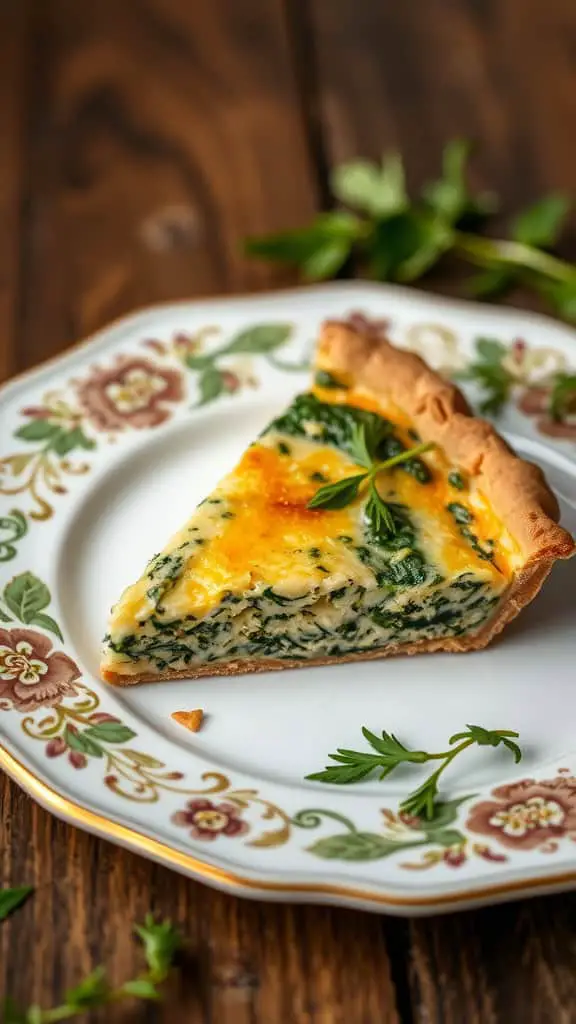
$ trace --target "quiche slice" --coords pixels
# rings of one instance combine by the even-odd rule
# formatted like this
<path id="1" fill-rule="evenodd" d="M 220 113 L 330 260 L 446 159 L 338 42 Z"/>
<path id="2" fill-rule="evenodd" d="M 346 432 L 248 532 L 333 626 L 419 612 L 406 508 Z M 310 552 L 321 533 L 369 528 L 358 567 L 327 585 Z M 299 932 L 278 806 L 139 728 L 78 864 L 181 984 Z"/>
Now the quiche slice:
<path id="1" fill-rule="evenodd" d="M 322 328 L 312 391 L 298 396 L 247 449 L 237 466 L 198 507 L 181 531 L 151 560 L 140 579 L 125 590 L 112 611 L 101 667 L 104 680 L 119 685 L 174 678 L 241 673 L 435 651 L 465 651 L 483 648 L 536 596 L 555 560 L 572 555 L 575 542 L 558 523 L 558 505 L 539 468 L 518 458 L 488 423 L 473 417 L 462 394 L 434 372 L 418 357 L 341 323 L 329 322 Z"/>

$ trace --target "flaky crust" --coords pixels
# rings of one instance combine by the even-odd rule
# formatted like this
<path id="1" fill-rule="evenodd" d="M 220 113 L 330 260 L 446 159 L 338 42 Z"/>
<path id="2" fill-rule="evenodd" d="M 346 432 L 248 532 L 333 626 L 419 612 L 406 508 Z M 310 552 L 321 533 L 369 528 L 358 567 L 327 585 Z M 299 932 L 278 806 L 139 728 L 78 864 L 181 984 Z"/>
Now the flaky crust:
<path id="1" fill-rule="evenodd" d="M 540 468 L 518 457 L 488 422 L 473 415 L 464 396 L 459 389 L 432 370 L 418 355 L 395 347 L 384 339 L 362 334 L 341 322 L 326 322 L 323 327 L 319 341 L 317 361 L 321 368 L 350 375 L 354 384 L 365 388 L 381 398 L 388 398 L 409 415 L 423 440 L 435 442 L 444 450 L 448 458 L 474 478 L 496 514 L 520 546 L 527 562 L 570 557 L 574 551 L 574 539 L 558 524 L 559 506 Z"/>
<path id="2" fill-rule="evenodd" d="M 442 448 L 450 460 L 474 478 L 496 514 L 519 545 L 525 561 L 517 571 L 491 619 L 473 636 L 429 639 L 338 657 L 324 657 L 308 661 L 267 659 L 238 660 L 192 667 L 176 672 L 167 671 L 156 674 L 125 675 L 102 669 L 102 679 L 116 686 L 183 678 L 194 680 L 208 676 L 223 676 L 380 659 L 397 655 L 442 651 L 458 653 L 485 648 L 538 593 L 556 560 L 570 557 L 575 551 L 574 539 L 558 524 L 559 506 L 540 468 L 518 457 L 489 423 L 473 415 L 464 396 L 455 386 L 438 375 L 416 354 L 396 348 L 386 340 L 358 332 L 345 323 L 327 321 L 322 328 L 317 355 L 317 366 L 334 373 L 346 374 L 353 385 L 365 388 L 378 398 L 390 400 L 410 416 L 423 441 L 432 441 Z"/>

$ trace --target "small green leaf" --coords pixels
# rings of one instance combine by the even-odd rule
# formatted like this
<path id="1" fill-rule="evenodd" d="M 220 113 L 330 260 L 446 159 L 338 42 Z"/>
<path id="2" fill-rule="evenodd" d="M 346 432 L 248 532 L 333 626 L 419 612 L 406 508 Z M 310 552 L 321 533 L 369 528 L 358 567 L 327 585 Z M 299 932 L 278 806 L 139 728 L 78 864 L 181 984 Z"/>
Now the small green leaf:
<path id="1" fill-rule="evenodd" d="M 146 978 L 140 978 L 125 982 L 122 986 L 122 991 L 128 995 L 143 999 L 156 1000 L 160 999 L 160 994 L 153 982 Z"/>
<path id="2" fill-rule="evenodd" d="M 209 365 L 202 373 L 198 381 L 198 385 L 200 397 L 196 404 L 198 407 L 210 403 L 219 397 L 224 392 L 224 380 L 221 371 L 214 367 Z"/>
<path id="3" fill-rule="evenodd" d="M 91 726 L 84 730 L 83 737 L 106 743 L 124 743 L 135 737 L 136 733 L 121 722 L 108 721 L 104 721 Z"/>
<path id="4" fill-rule="evenodd" d="M 342 241 L 351 245 L 366 231 L 361 221 L 354 215 L 346 211 L 336 211 L 318 215 L 312 224 L 308 227 L 248 240 L 245 247 L 248 255 L 302 266 L 333 241 Z"/>
<path id="5" fill-rule="evenodd" d="M 460 805 L 471 798 L 472 794 L 467 795 L 449 800 L 439 800 L 435 803 L 433 817 L 425 823 L 425 829 L 428 835 L 435 838 L 435 834 L 436 830 L 443 830 L 457 818 Z"/>
<path id="6" fill-rule="evenodd" d="M 309 280 L 324 280 L 336 274 L 342 267 L 351 254 L 352 246 L 352 241 L 348 239 L 333 239 L 325 242 L 323 246 L 320 246 L 301 263 L 303 274 Z"/>
<path id="7" fill-rule="evenodd" d="M 358 496 L 360 484 L 366 479 L 367 474 L 364 473 L 345 478 L 337 482 L 326 485 L 320 488 L 309 501 L 307 507 L 311 509 L 321 508 L 327 510 L 335 510 L 344 508 L 353 502 Z"/>
<path id="8" fill-rule="evenodd" d="M 91 1007 L 100 1005 L 105 1002 L 111 991 L 110 987 L 105 977 L 104 968 L 100 966 L 95 969 L 75 987 L 68 990 L 65 995 L 66 1005 L 79 1011 Z"/>
<path id="9" fill-rule="evenodd" d="M 515 240 L 525 245 L 546 248 L 553 246 L 558 240 L 572 204 L 570 197 L 562 193 L 555 192 L 544 197 L 519 214 L 512 223 L 511 234 Z"/>
<path id="10" fill-rule="evenodd" d="M 0 889 L 0 921 L 4 920 L 15 910 L 21 906 L 33 891 L 33 887 L 29 886 L 23 886 L 14 888 L 4 888 Z"/>
<path id="11" fill-rule="evenodd" d="M 307 848 L 310 853 L 322 858 L 347 861 L 368 861 L 380 859 L 420 843 L 408 843 L 394 842 L 377 833 L 365 832 L 345 832 L 320 839 Z"/>
<path id="12" fill-rule="evenodd" d="M 50 603 L 50 592 L 47 586 L 31 572 L 25 572 L 15 577 L 6 585 L 3 595 L 6 605 L 19 620 L 26 624 L 30 623 L 37 614 Z"/>
<path id="13" fill-rule="evenodd" d="M 52 438 L 50 446 L 53 451 L 58 455 L 62 457 L 76 449 L 92 450 L 95 446 L 95 442 L 86 436 L 79 426 L 69 431 L 66 431 L 62 429 Z"/>
<path id="14" fill-rule="evenodd" d="M 557 375 L 555 379 L 552 392 L 550 397 L 549 410 L 552 417 L 556 422 L 561 422 L 570 414 L 576 412 L 576 374 L 566 374 L 562 373 Z"/>
<path id="15" fill-rule="evenodd" d="M 466 286 L 469 295 L 479 299 L 496 299 L 504 296 L 517 282 L 517 274 L 507 268 L 495 267 L 481 272 L 468 279 Z"/>
<path id="16" fill-rule="evenodd" d="M 345 384 L 332 374 L 325 370 L 317 370 L 314 377 L 314 382 L 316 386 L 326 389 L 343 389 L 348 386 Z"/>
<path id="17" fill-rule="evenodd" d="M 42 612 L 38 612 L 34 617 L 29 620 L 30 624 L 38 626 L 53 633 L 62 641 L 64 639 L 60 629 L 56 621 L 50 616 Z"/>
<path id="18" fill-rule="evenodd" d="M 485 361 L 491 363 L 500 363 L 507 354 L 508 350 L 505 344 L 496 339 L 480 337 L 476 341 L 476 349 L 479 356 Z"/>
<path id="19" fill-rule="evenodd" d="M 365 509 L 365 517 L 371 528 L 373 535 L 379 538 L 384 539 L 393 536 L 396 532 L 396 523 L 389 507 L 381 496 L 376 487 L 374 479 L 371 479 L 369 487 L 369 497 Z"/>
<path id="20" fill-rule="evenodd" d="M 433 267 L 443 254 L 451 249 L 454 239 L 454 232 L 450 227 L 439 221 L 432 221 L 427 224 L 426 231 L 422 225 L 422 236 L 413 254 L 402 261 L 396 270 L 396 279 L 401 282 L 408 283 L 420 277 Z"/>
<path id="21" fill-rule="evenodd" d="M 184 360 L 185 365 L 190 369 L 195 371 L 204 369 L 212 365 L 218 353 L 214 353 L 212 354 L 205 354 L 197 355 L 187 354 Z"/>
<path id="22" fill-rule="evenodd" d="M 535 283 L 538 290 L 545 296 L 555 309 L 559 315 L 568 321 L 572 322 L 576 322 L 576 272 L 574 279 L 559 283 L 555 282 Z"/>
<path id="23" fill-rule="evenodd" d="M 156 922 L 151 914 L 147 914 L 144 924 L 135 926 L 135 931 L 144 944 L 144 950 L 152 981 L 159 982 L 166 977 L 176 954 L 183 944 L 178 931 L 169 921 Z"/>
<path id="24" fill-rule="evenodd" d="M 367 777 L 379 764 L 379 759 L 375 758 L 369 761 L 364 759 L 355 764 L 340 764 L 327 766 L 324 770 L 304 776 L 311 781 L 316 781 L 329 784 L 346 785 L 358 782 Z"/>
<path id="25" fill-rule="evenodd" d="M 366 160 L 360 160 L 341 165 L 334 170 L 331 177 L 331 186 L 335 197 L 345 204 L 359 209 L 379 218 L 385 218 L 404 210 L 409 205 L 406 191 L 402 158 L 398 152 L 391 152 L 383 157 L 381 166 Z"/>
<path id="26" fill-rule="evenodd" d="M 14 436 L 28 441 L 35 441 L 48 440 L 58 433 L 59 433 L 61 428 L 57 424 L 53 424 L 46 419 L 39 419 L 34 419 L 17 430 Z"/>
<path id="27" fill-rule="evenodd" d="M 270 353 L 288 341 L 294 329 L 294 325 L 290 323 L 273 323 L 269 324 L 260 324 L 243 330 L 235 336 L 223 351 L 227 354 L 261 354 Z"/>
<path id="28" fill-rule="evenodd" d="M 438 829 L 431 832 L 427 823 L 427 832 L 431 841 L 436 844 L 445 847 L 459 846 L 465 842 L 465 837 L 458 829 Z"/>
<path id="29" fill-rule="evenodd" d="M 428 760 L 428 753 L 418 750 L 414 751 L 409 749 L 399 741 L 397 737 L 393 734 L 383 731 L 380 738 L 366 727 L 362 727 L 362 734 L 372 747 L 387 758 L 392 759 L 396 765 L 402 762 L 423 763 Z"/>
<path id="30" fill-rule="evenodd" d="M 87 734 L 88 730 L 83 731 L 78 731 L 67 725 L 63 734 L 63 738 L 66 743 L 71 749 L 84 754 L 88 757 L 102 757 L 103 753 L 102 748 L 92 739 Z"/>

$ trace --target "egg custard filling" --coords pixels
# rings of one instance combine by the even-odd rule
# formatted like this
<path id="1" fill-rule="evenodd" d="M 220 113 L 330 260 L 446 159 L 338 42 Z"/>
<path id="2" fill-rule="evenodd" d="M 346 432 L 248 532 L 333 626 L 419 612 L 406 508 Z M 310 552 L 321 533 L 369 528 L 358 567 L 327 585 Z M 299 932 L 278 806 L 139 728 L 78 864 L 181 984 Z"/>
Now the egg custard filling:
<path id="1" fill-rule="evenodd" d="M 149 563 L 140 579 L 125 590 L 113 610 L 104 647 L 102 678 L 120 685 L 153 679 L 243 672 L 436 649 L 464 649 L 490 633 L 490 625 L 526 562 L 526 552 L 482 491 L 481 478 L 453 460 L 437 441 L 425 446 L 416 421 L 386 393 L 373 390 L 345 369 L 338 373 L 319 368 L 311 391 L 301 395 L 250 445 L 235 468 L 198 507 L 189 521 Z"/>

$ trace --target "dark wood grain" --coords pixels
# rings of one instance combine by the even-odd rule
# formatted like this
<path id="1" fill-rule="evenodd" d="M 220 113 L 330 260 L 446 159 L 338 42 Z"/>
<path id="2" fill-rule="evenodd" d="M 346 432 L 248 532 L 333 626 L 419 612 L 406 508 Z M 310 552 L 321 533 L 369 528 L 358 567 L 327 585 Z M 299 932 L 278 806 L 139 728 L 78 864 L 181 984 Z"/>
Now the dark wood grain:
<path id="1" fill-rule="evenodd" d="M 114 317 L 142 305 L 181 297 L 258 288 L 287 279 L 283 273 L 243 260 L 241 244 L 244 236 L 307 219 L 316 201 L 280 2 L 219 0 L 199 4 L 167 0 L 119 4 L 111 0 L 86 5 L 63 0 L 29 1 L 26 61 L 24 139 L 14 162 L 22 161 L 22 257 L 18 364 L 21 368 L 62 347 Z"/>
<path id="2" fill-rule="evenodd" d="M 498 189 L 508 212 L 549 187 L 573 188 L 576 180 L 576 11 L 572 0 L 417 0 L 402 4 L 370 0 L 139 0 L 85 4 L 72 0 L 5 0 L 0 7 L 0 376 L 31 365 L 124 312 L 158 300 L 267 287 L 292 280 L 285 272 L 242 260 L 239 244 L 245 235 L 303 223 L 328 196 L 327 171 L 337 160 L 398 145 L 406 155 L 410 176 L 417 183 L 436 171 L 441 144 L 451 135 L 475 135 L 482 146 L 474 170 L 476 184 Z M 567 1024 L 576 1021 L 576 897 L 565 896 L 412 923 L 341 910 L 249 903 L 215 892 L 54 820 L 5 778 L 0 778 L 0 885 L 34 883 L 37 895 L 0 930 L 0 993 L 48 1006 L 97 963 L 104 963 L 115 982 L 134 974 L 141 961 L 129 927 L 149 910 L 178 922 L 187 938 L 185 954 L 162 1007 L 114 1008 L 94 1020 L 224 1024 Z"/>

